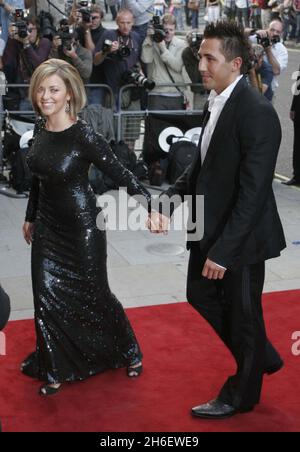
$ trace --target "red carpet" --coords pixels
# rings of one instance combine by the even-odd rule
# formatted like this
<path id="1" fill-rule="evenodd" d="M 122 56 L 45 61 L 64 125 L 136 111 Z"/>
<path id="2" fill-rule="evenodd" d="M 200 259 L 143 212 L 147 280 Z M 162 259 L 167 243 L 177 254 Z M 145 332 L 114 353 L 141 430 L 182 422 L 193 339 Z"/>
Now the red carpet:
<path id="1" fill-rule="evenodd" d="M 215 396 L 227 376 L 234 371 L 233 361 L 223 346 L 200 316 L 186 303 L 131 309 L 127 311 L 135 329 L 144 353 L 145 372 L 138 380 L 130 380 L 123 369 L 107 372 L 80 383 L 69 384 L 53 398 L 41 398 L 37 393 L 40 383 L 22 375 L 18 369 L 22 360 L 34 347 L 34 330 L 32 321 L 11 322 L 5 330 L 7 338 L 7 356 L 0 356 L 0 415 L 4 432 L 80 431 L 119 432 L 143 431 L 147 432 L 164 431 L 174 432 L 227 431 L 300 431 L 300 358 L 291 353 L 292 333 L 300 330 L 300 290 L 269 294 L 264 297 L 265 316 L 270 338 L 278 348 L 286 363 L 285 369 L 273 376 L 265 378 L 261 405 L 254 412 L 237 416 L 225 421 L 206 421 L 190 417 L 190 408 Z"/>

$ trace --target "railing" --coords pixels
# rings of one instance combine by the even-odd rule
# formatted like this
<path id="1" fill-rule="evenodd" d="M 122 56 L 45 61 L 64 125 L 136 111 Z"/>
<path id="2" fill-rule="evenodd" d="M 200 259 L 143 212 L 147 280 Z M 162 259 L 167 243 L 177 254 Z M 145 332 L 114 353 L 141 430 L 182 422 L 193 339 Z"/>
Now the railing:
<path id="1" fill-rule="evenodd" d="M 201 84 L 177 83 L 179 84 L 157 84 L 154 91 L 156 95 L 165 94 L 160 92 L 160 88 L 172 88 L 175 93 L 174 87 L 177 87 L 184 93 L 190 94 L 192 88 L 200 88 L 200 93 L 193 93 L 195 101 L 197 98 L 196 109 L 190 105 L 188 109 L 168 110 L 154 110 L 138 108 L 138 102 L 130 102 L 130 105 L 124 108 L 123 100 L 126 93 L 130 95 L 130 90 L 138 88 L 136 85 L 126 85 L 121 88 L 119 94 L 118 99 L 116 100 L 111 89 L 108 85 L 100 84 L 87 84 L 85 88 L 102 88 L 106 92 L 104 104 L 105 108 L 112 109 L 114 118 L 115 137 L 118 141 L 122 140 L 128 143 L 137 151 L 143 150 L 143 144 L 145 128 L 145 122 L 149 114 L 155 114 L 168 115 L 173 114 L 195 115 L 201 113 L 206 100 L 207 100 L 207 95 Z M 0 104 L 0 118 L 8 114 L 24 116 L 33 116 L 33 110 L 1 110 L 1 102 Z M 8 84 L 6 88 L 28 88 L 29 84 Z M 0 164 L 1 162 L 1 154 L 0 156 Z M 151 92 L 148 93 L 151 97 Z M 180 96 L 179 90 L 178 95 Z"/>

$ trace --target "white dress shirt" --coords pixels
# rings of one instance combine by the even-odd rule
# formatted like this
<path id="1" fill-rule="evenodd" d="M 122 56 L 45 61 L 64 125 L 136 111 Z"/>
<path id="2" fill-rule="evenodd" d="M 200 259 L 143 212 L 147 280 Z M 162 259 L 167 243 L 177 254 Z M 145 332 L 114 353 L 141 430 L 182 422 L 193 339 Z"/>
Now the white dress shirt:
<path id="1" fill-rule="evenodd" d="M 242 79 L 243 75 L 237 77 L 235 81 L 231 84 L 223 91 L 218 95 L 213 89 L 208 97 L 210 116 L 209 120 L 206 125 L 204 131 L 201 144 L 201 160 L 203 165 L 208 149 L 211 139 L 219 118 L 222 111 L 227 101 L 231 95 L 238 82 Z M 216 263 L 215 264 L 220 268 L 226 270 L 226 268 Z"/>
<path id="2" fill-rule="evenodd" d="M 203 165 L 208 149 L 211 139 L 217 123 L 221 113 L 227 101 L 231 95 L 238 82 L 242 79 L 243 75 L 241 75 L 236 78 L 236 80 L 231 84 L 223 91 L 218 95 L 216 91 L 212 90 L 208 98 L 210 115 L 209 121 L 206 125 L 203 135 L 201 145 L 201 160 Z"/>

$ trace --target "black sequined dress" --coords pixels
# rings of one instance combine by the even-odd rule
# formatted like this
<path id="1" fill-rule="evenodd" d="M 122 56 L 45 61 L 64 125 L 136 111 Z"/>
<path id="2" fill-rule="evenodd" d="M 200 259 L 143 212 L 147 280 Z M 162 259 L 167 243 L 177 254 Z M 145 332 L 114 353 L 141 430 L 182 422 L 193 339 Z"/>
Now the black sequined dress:
<path id="1" fill-rule="evenodd" d="M 150 203 L 150 195 L 139 183 L 130 172 L 123 167 L 116 158 L 105 140 L 81 120 L 62 132 L 51 132 L 46 130 L 44 120 L 37 120 L 34 143 L 28 156 L 28 164 L 34 176 L 26 214 L 26 221 L 35 223 L 32 250 L 32 277 L 35 313 L 35 322 L 37 341 L 36 350 L 23 362 L 22 371 L 27 375 L 51 383 L 78 380 L 111 368 L 125 367 L 139 362 L 142 357 L 140 349 L 133 331 L 121 304 L 110 291 L 107 275 L 107 254 L 106 233 L 97 228 L 96 218 L 100 211 L 96 204 L 96 199 L 88 181 L 88 170 L 92 163 L 123 187 L 127 187 L 129 195 L 145 195 L 146 204 Z"/>

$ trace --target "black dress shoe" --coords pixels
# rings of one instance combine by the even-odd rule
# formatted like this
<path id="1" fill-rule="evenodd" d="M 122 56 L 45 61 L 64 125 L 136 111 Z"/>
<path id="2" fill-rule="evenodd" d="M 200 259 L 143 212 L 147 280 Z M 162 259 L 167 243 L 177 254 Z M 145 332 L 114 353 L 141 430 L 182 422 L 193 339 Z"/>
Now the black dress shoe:
<path id="1" fill-rule="evenodd" d="M 239 410 L 230 405 L 223 402 L 217 398 L 205 404 L 192 408 L 192 416 L 199 417 L 205 419 L 215 419 L 215 420 L 228 418 L 238 413 L 243 413 L 248 412 L 253 410 L 253 407 L 245 408 Z"/>
<path id="2" fill-rule="evenodd" d="M 266 369 L 265 367 L 264 373 L 270 375 L 274 374 L 282 369 L 284 365 L 284 363 L 285 362 L 281 361 L 277 363 L 267 367 Z"/>
<path id="3" fill-rule="evenodd" d="M 300 185 L 300 181 L 298 180 L 294 177 L 290 179 L 290 180 L 282 182 L 282 184 L 289 186 L 295 186 Z"/>

